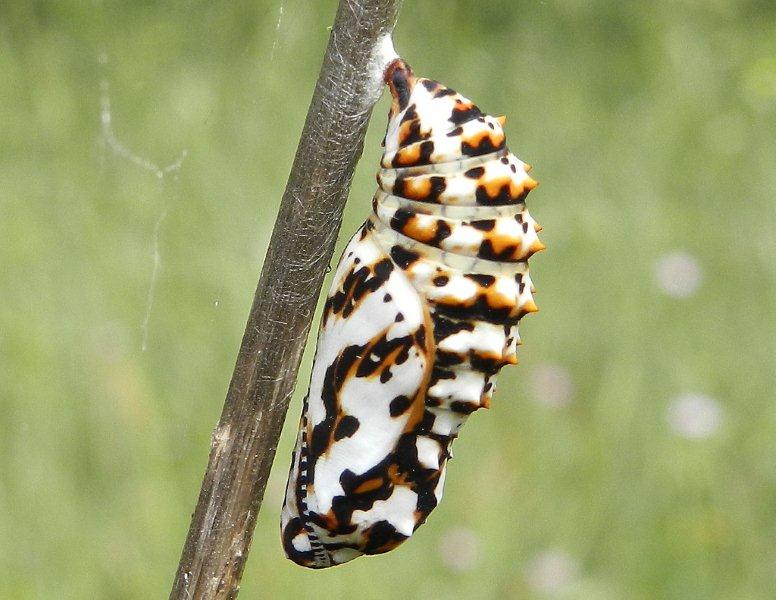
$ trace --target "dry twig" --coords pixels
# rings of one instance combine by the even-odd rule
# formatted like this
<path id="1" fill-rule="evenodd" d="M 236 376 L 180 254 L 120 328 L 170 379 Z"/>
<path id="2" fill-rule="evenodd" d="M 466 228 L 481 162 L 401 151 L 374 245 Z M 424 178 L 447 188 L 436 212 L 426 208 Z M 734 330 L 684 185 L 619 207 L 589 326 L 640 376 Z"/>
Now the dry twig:
<path id="1" fill-rule="evenodd" d="M 172 590 L 170 599 L 230 599 L 236 596 L 262 498 L 327 265 L 331 259 L 352 175 L 362 151 L 368 120 L 381 89 L 383 68 L 392 57 L 390 37 L 402 0 L 341 0 L 294 162 L 270 242 L 220 421 L 213 435 L 209 461 Z"/>

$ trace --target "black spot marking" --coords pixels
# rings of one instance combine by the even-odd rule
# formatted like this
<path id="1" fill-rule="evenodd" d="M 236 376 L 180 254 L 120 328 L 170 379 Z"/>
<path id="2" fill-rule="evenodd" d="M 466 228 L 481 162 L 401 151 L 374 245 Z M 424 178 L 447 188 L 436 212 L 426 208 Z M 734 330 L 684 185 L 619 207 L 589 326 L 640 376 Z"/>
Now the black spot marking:
<path id="1" fill-rule="evenodd" d="M 505 147 L 505 139 L 503 137 L 495 146 L 490 136 L 485 136 L 480 139 L 479 143 L 475 146 L 464 140 L 461 145 L 461 151 L 464 156 L 477 156 L 492 153 Z"/>
<path id="2" fill-rule="evenodd" d="M 472 323 L 465 321 L 459 321 L 448 319 L 435 313 L 434 318 L 434 337 L 437 344 L 446 338 L 462 331 L 473 331 L 475 327 Z"/>
<path id="3" fill-rule="evenodd" d="M 519 257 L 515 258 L 515 253 L 517 250 L 517 245 L 507 245 L 499 252 L 495 251 L 493 244 L 491 240 L 486 239 L 481 243 L 477 253 L 478 257 L 488 260 L 506 262 L 515 262 L 519 261 Z"/>
<path id="4" fill-rule="evenodd" d="M 396 543 L 405 540 L 408 536 L 401 534 L 387 521 L 383 520 L 376 523 L 365 532 L 368 537 L 368 541 L 364 549 L 365 554 L 375 554 L 385 552 L 393 548 Z"/>
<path id="5" fill-rule="evenodd" d="M 449 281 L 449 277 L 445 276 L 437 276 L 432 280 L 434 285 L 437 287 L 442 287 L 446 285 Z"/>
<path id="6" fill-rule="evenodd" d="M 457 413 L 466 415 L 470 414 L 479 408 L 479 405 L 470 402 L 454 401 L 450 403 L 450 410 Z"/>
<path id="7" fill-rule="evenodd" d="M 392 72 L 391 79 L 392 83 L 398 102 L 400 110 L 404 110 L 408 105 L 411 92 L 408 85 L 408 80 L 406 76 L 407 71 L 398 67 Z"/>
<path id="8" fill-rule="evenodd" d="M 347 318 L 366 295 L 376 291 L 386 283 L 394 267 L 389 259 L 385 258 L 371 267 L 364 266 L 357 269 L 354 267 L 346 276 L 341 287 L 327 301 L 327 308 L 336 315 L 341 313 L 343 317 Z M 353 264 L 358 264 L 361 259 L 355 258 Z"/>
<path id="9" fill-rule="evenodd" d="M 427 394 L 425 398 L 425 406 L 430 407 L 437 407 L 441 406 L 442 403 L 440 399 L 434 397 L 429 394 Z"/>
<path id="10" fill-rule="evenodd" d="M 388 340 L 384 334 L 376 343 L 372 344 L 368 351 L 369 355 L 363 358 L 356 369 L 356 377 L 368 377 L 373 375 L 378 371 L 380 371 L 382 383 L 390 379 L 391 375 L 385 375 L 389 371 L 389 367 L 393 364 L 402 364 L 407 360 L 409 351 L 413 344 L 413 338 L 409 335 Z M 382 380 L 383 376 L 385 376 L 385 381 Z M 395 359 L 391 356 L 395 354 Z M 389 362 L 390 358 L 394 362 Z"/>
<path id="11" fill-rule="evenodd" d="M 406 152 L 399 151 L 393 158 L 391 163 L 393 167 L 397 167 L 416 166 L 429 164 L 434 150 L 434 142 L 427 140 L 420 144 L 418 158 L 409 162 L 406 162 Z M 408 145 L 405 150 L 410 147 Z"/>
<path id="12" fill-rule="evenodd" d="M 287 556 L 296 563 L 303 566 L 312 566 L 316 563 L 313 550 L 301 551 L 297 550 L 293 542 L 294 538 L 305 530 L 300 517 L 293 517 L 286 525 L 282 533 L 282 543 Z"/>
<path id="13" fill-rule="evenodd" d="M 425 515 L 431 512 L 437 505 L 436 495 L 431 491 L 424 490 L 423 492 L 418 494 L 418 499 L 417 501 L 416 510 Z M 416 529 L 425 521 L 425 517 L 416 525 Z"/>
<path id="14" fill-rule="evenodd" d="M 327 417 L 322 422 L 314 426 L 313 429 L 310 442 L 310 459 L 309 463 L 311 467 L 314 466 L 316 458 L 324 453 L 328 446 L 329 438 L 329 431 L 330 431 L 334 421 L 333 417 Z"/>
<path id="15" fill-rule="evenodd" d="M 417 253 L 405 249 L 395 244 L 390 251 L 391 257 L 396 264 L 402 269 L 405 270 L 409 268 L 419 257 Z"/>
<path id="16" fill-rule="evenodd" d="M 439 246 L 442 240 L 450 236 L 452 232 L 450 227 L 446 221 L 439 220 L 436 224 L 436 228 L 435 235 L 431 243 L 432 245 Z"/>
<path id="17" fill-rule="evenodd" d="M 501 186 L 495 196 L 490 196 L 485 185 L 478 186 L 475 193 L 475 196 L 478 203 L 488 205 L 500 205 L 513 204 L 517 198 L 515 198 L 511 195 L 509 182 Z"/>
<path id="18" fill-rule="evenodd" d="M 410 127 L 409 132 L 400 141 L 401 145 L 404 146 L 421 141 L 428 138 L 428 134 L 424 134 L 422 133 L 419 120 L 415 120 Z"/>
<path id="19" fill-rule="evenodd" d="M 392 417 L 396 417 L 404 413 L 408 409 L 409 409 L 412 403 L 408 397 L 402 395 L 398 396 L 392 400 L 389 406 L 389 412 Z"/>
<path id="20" fill-rule="evenodd" d="M 465 277 L 476 282 L 481 286 L 485 288 L 489 287 L 494 284 L 496 279 L 494 275 L 471 273 L 473 274 L 466 274 Z"/>
<path id="21" fill-rule="evenodd" d="M 387 281 L 394 267 L 390 260 L 386 258 L 378 262 L 374 267 L 374 276 L 383 282 Z"/>
<path id="22" fill-rule="evenodd" d="M 485 220 L 479 220 L 473 221 L 469 224 L 474 228 L 481 231 L 492 231 L 495 227 L 496 223 L 496 219 L 489 219 Z"/>
<path id="23" fill-rule="evenodd" d="M 403 197 L 405 194 L 405 179 L 400 176 L 395 179 L 392 190 L 385 190 L 391 192 L 395 195 Z"/>
<path id="24" fill-rule="evenodd" d="M 354 416 L 350 415 L 346 415 L 339 420 L 334 432 L 334 438 L 337 442 L 342 439 L 350 437 L 357 431 L 360 426 L 358 419 Z"/>
<path id="25" fill-rule="evenodd" d="M 416 431 L 418 435 L 422 435 L 429 434 L 431 431 L 436 418 L 434 414 L 427 410 L 424 410 L 423 417 L 420 423 L 416 427 Z"/>
<path id="26" fill-rule="evenodd" d="M 415 336 L 416 344 L 421 347 L 425 347 L 426 334 L 425 325 L 420 325 L 416 331 Z"/>
<path id="27" fill-rule="evenodd" d="M 415 214 L 411 211 L 403 208 L 398 208 L 394 213 L 390 221 L 391 228 L 397 231 L 404 232 L 405 227 Z"/>
<path id="28" fill-rule="evenodd" d="M 428 200 L 433 201 L 438 201 L 441 194 L 446 188 L 446 181 L 444 177 L 440 176 L 432 176 L 430 179 L 431 187 L 431 191 L 428 197 Z"/>
<path id="29" fill-rule="evenodd" d="M 448 120 L 456 125 L 460 125 L 467 122 L 475 119 L 481 117 L 482 113 L 478 107 L 474 105 L 470 106 L 470 107 L 462 109 L 455 108 Z"/>
<path id="30" fill-rule="evenodd" d="M 427 164 L 430 162 L 430 158 L 433 153 L 434 149 L 434 143 L 431 141 L 425 141 L 421 143 L 420 150 L 421 150 L 419 159 L 418 164 Z"/>
<path id="31" fill-rule="evenodd" d="M 484 167 L 476 167 L 466 171 L 464 174 L 467 178 L 478 179 L 485 173 Z"/>
<path id="32" fill-rule="evenodd" d="M 396 322 L 400 322 L 404 320 L 404 315 L 400 312 L 396 314 L 395 320 Z"/>
<path id="33" fill-rule="evenodd" d="M 443 86 L 443 88 L 439 90 L 434 94 L 434 98 L 438 98 L 446 96 L 455 95 L 457 94 L 457 92 L 449 88 L 444 88 Z"/>
<path id="34" fill-rule="evenodd" d="M 497 373 L 504 364 L 503 358 L 497 358 L 485 357 L 474 352 L 471 352 L 469 358 L 470 365 L 475 370 L 490 375 Z"/>
<path id="35" fill-rule="evenodd" d="M 514 324 L 518 322 L 519 318 L 512 315 L 512 307 L 494 308 L 488 305 L 485 296 L 479 296 L 472 305 L 446 304 L 440 302 L 436 303 L 435 307 L 437 314 L 456 319 L 463 319 L 480 320 L 496 324 Z"/>
<path id="36" fill-rule="evenodd" d="M 441 380 L 457 379 L 454 372 L 444 368 L 440 368 L 440 366 L 436 365 L 433 368 L 428 387 L 431 388 L 437 383 Z"/>
<path id="37" fill-rule="evenodd" d="M 416 110 L 416 106 L 414 105 L 409 106 L 402 117 L 401 122 L 402 123 L 419 118 Z"/>
<path id="38" fill-rule="evenodd" d="M 443 366 L 447 367 L 461 364 L 465 361 L 466 357 L 460 354 L 453 352 L 444 351 L 437 349 L 436 358 L 436 364 L 439 366 Z"/>

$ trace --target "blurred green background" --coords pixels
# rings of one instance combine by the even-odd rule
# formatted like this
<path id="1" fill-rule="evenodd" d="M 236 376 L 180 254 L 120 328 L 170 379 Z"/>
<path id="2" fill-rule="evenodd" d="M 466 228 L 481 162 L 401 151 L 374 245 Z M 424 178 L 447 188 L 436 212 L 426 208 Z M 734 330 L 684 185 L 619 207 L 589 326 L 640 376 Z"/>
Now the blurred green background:
<path id="1" fill-rule="evenodd" d="M 306 572 L 284 559 L 278 537 L 279 507 L 313 348 L 308 348 L 245 572 L 241 598 L 381 598 L 766 599 L 776 590 L 776 95 L 776 4 L 762 0 L 659 0 L 653 3 L 565 0 L 539 2 L 406 0 L 396 31 L 396 47 L 420 74 L 443 81 L 494 114 L 507 114 L 510 146 L 542 184 L 528 199 L 549 249 L 531 261 L 541 312 L 522 322 L 521 366 L 504 370 L 492 409 L 474 414 L 456 445 L 443 502 L 412 540 L 394 552 L 324 572 Z M 161 598 L 169 591 L 270 233 L 335 12 L 336 1 L 5 1 L 0 8 L 0 598 Z M 339 248 L 368 212 L 388 104 L 380 100 L 351 193 Z"/>

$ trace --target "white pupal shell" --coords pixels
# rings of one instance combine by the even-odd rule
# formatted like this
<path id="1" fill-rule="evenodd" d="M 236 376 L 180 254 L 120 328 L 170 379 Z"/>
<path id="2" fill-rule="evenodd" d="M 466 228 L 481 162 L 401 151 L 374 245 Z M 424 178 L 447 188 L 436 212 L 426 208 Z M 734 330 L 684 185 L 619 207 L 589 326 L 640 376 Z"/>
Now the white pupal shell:
<path id="1" fill-rule="evenodd" d="M 503 126 L 506 119 L 483 114 L 472 102 L 437 82 L 415 77 L 404 61 L 396 60 L 385 74 L 393 99 L 372 213 L 349 243 L 335 273 L 323 315 L 314 365 L 291 467 L 281 521 L 283 542 L 287 556 L 302 566 L 322 569 L 363 555 L 385 553 L 409 538 L 441 500 L 451 445 L 470 413 L 490 405 L 497 373 L 504 364 L 517 364 L 518 320 L 536 309 L 527 261 L 532 254 L 544 248 L 537 235 L 541 229 L 525 209 L 525 196 L 537 185 L 527 173 L 531 168 L 508 151 Z"/>

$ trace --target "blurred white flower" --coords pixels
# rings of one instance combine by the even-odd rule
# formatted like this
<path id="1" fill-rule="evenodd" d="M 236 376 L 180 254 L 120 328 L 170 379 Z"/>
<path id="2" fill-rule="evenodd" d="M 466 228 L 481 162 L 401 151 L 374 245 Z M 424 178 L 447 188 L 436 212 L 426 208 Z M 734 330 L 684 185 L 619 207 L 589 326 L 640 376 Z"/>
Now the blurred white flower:
<path id="1" fill-rule="evenodd" d="M 655 265 L 654 274 L 656 282 L 661 291 L 669 296 L 679 298 L 689 297 L 697 291 L 703 276 L 701 268 L 697 260 L 689 253 L 679 251 L 665 254 L 658 259 Z"/>
<path id="2" fill-rule="evenodd" d="M 573 380 L 568 370 L 557 364 L 541 364 L 533 368 L 530 374 L 530 385 L 533 398 L 535 402 L 548 408 L 556 409 L 565 407 L 570 403 L 574 392 Z"/>
<path id="3" fill-rule="evenodd" d="M 678 397 L 671 402 L 667 409 L 666 419 L 671 428 L 678 434 L 689 439 L 705 439 L 715 434 L 721 425 L 723 417 L 722 408 L 716 400 L 701 394 L 687 394 Z"/>
<path id="4" fill-rule="evenodd" d="M 527 566 L 524 573 L 526 584 L 535 592 L 551 595 L 560 593 L 576 580 L 579 568 L 576 561 L 567 553 L 561 550 L 548 550 L 537 555 Z"/>
<path id="5" fill-rule="evenodd" d="M 442 561 L 448 568 L 454 571 L 466 571 L 470 570 L 475 566 L 479 559 L 479 543 L 476 535 L 469 528 L 457 527 L 449 530 L 440 537 L 438 548 Z"/>

